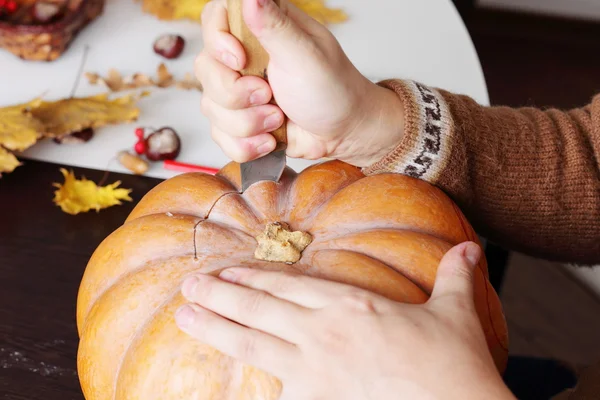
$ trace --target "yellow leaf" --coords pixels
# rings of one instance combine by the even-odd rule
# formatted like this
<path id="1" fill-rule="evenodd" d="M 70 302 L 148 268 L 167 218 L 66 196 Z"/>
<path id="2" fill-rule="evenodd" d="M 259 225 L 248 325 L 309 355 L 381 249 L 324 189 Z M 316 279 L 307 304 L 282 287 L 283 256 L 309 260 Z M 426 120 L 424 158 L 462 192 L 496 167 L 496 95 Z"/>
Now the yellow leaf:
<path id="1" fill-rule="evenodd" d="M 187 19 L 200 21 L 203 8 L 210 0 L 143 0 L 143 10 L 156 16 L 160 19 L 168 20 L 179 19 Z M 293 4 L 318 21 L 324 24 L 333 23 L 340 23 L 347 20 L 347 16 L 341 9 L 331 9 L 325 5 L 325 0 L 290 0 Z"/>
<path id="2" fill-rule="evenodd" d="M 37 99 L 28 103 L 12 106 L 0 108 L 0 145 L 9 150 L 18 151 L 23 151 L 36 143 L 43 129 L 43 125 L 35 118 L 31 115 L 31 110 L 39 106 L 42 101 Z"/>
<path id="3" fill-rule="evenodd" d="M 339 23 L 345 22 L 348 18 L 346 14 L 340 9 L 331 9 L 326 6 L 324 0 L 290 0 L 293 4 L 304 12 L 309 15 L 322 24 Z"/>
<path id="4" fill-rule="evenodd" d="M 52 185 L 58 188 L 55 192 L 54 203 L 61 207 L 62 211 L 69 214 L 74 215 L 92 210 L 98 211 L 116 205 L 122 204 L 121 200 L 128 201 L 132 201 L 130 196 L 131 190 L 117 187 L 121 184 L 120 180 L 114 183 L 103 187 L 98 187 L 94 182 L 84 178 L 77 180 L 72 172 L 62 168 L 60 170 L 65 179 L 64 184 L 55 183 Z"/>
<path id="5" fill-rule="evenodd" d="M 4 173 L 9 173 L 13 171 L 21 164 L 15 156 L 4 148 L 0 147 L 0 177 Z"/>
<path id="6" fill-rule="evenodd" d="M 177 5 L 174 9 L 173 15 L 173 19 L 185 19 L 200 20 L 203 8 L 210 0 L 175 0 Z"/>
<path id="7" fill-rule="evenodd" d="M 44 136 L 51 137 L 58 137 L 89 128 L 97 128 L 105 125 L 131 122 L 137 120 L 140 112 L 135 103 L 137 99 L 133 95 L 129 95 L 110 100 L 107 94 L 102 94 L 83 98 L 69 98 L 52 102 L 42 102 L 39 107 L 32 110 L 32 115 L 44 125 Z"/>

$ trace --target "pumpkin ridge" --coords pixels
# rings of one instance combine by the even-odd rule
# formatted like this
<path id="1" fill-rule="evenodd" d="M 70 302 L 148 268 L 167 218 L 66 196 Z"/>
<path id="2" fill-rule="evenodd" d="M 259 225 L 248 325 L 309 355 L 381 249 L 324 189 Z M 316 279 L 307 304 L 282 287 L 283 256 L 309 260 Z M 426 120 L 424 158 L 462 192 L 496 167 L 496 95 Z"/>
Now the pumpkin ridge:
<path id="1" fill-rule="evenodd" d="M 114 285 L 99 298 L 89 312 L 80 336 L 87 339 L 82 344 L 87 348 L 99 345 L 109 347 L 110 359 L 120 353 L 115 352 L 115 348 L 110 349 L 107 335 L 96 336 L 91 333 L 110 323 L 118 323 L 119 310 L 127 310 L 128 315 L 125 321 L 129 328 L 123 332 L 134 333 L 136 327 L 144 322 L 148 315 L 142 310 L 131 310 L 131 305 L 137 302 L 143 303 L 142 309 L 151 311 L 161 306 L 165 298 L 169 296 L 172 288 L 167 281 L 183 282 L 186 277 L 199 271 L 203 265 L 211 265 L 211 258 L 207 257 L 199 264 L 191 259 L 188 254 L 174 257 L 162 258 L 154 262 L 146 268 L 131 272 L 122 276 L 118 284 Z M 95 381 L 103 385 L 111 364 L 103 357 L 101 365 L 95 362 L 91 366 L 88 359 L 80 368 L 85 368 L 87 377 L 97 374 L 104 378 Z M 139 284 L 148 277 L 154 277 L 161 280 L 147 289 Z M 128 301 L 115 303 L 115 299 L 121 298 L 122 293 L 128 293 L 135 297 L 134 303 Z M 98 318 L 102 321 L 103 326 L 99 324 Z M 111 374 L 111 382 L 115 377 Z"/>
<path id="2" fill-rule="evenodd" d="M 335 232 L 328 236 L 319 234 L 318 232 L 314 235 L 316 238 L 313 243 L 313 248 L 316 247 L 315 244 L 323 245 L 323 242 L 332 242 L 355 235 L 381 231 L 398 232 L 398 231 L 405 232 L 411 232 L 427 236 L 444 242 L 451 246 L 459 244 L 458 243 L 454 243 L 447 238 L 439 236 L 434 231 L 427 231 L 417 227 L 413 227 L 408 225 L 403 226 L 383 227 L 376 226 L 365 228 L 367 229 L 353 231 L 335 235 Z"/>
<path id="3" fill-rule="evenodd" d="M 108 242 L 112 240 L 126 230 L 132 225 L 138 224 L 145 219 L 155 218 L 164 214 L 149 214 L 132 220 L 125 223 L 120 226 L 101 242 L 97 249 L 93 253 L 87 265 L 80 285 L 79 292 L 82 290 L 84 281 L 87 275 L 91 273 L 89 266 L 93 263 L 98 252 L 99 252 L 106 246 Z M 121 275 L 117 275 L 106 284 L 106 288 L 96 291 L 90 297 L 87 308 L 83 316 L 83 325 L 85 324 L 85 320 L 88 318 L 89 312 L 101 296 L 119 280 Z M 198 217 L 185 214 L 171 214 L 171 216 L 175 216 L 192 219 L 197 219 Z M 171 255 L 168 256 L 158 257 L 153 260 L 158 260 L 162 258 L 171 257 Z M 142 266 L 133 269 L 143 268 Z M 96 270 L 94 273 L 98 273 Z"/>
<path id="4" fill-rule="evenodd" d="M 139 266 L 133 269 L 122 275 L 120 275 L 109 284 L 105 289 L 100 292 L 97 296 L 90 304 L 89 309 L 86 313 L 84 317 L 83 322 L 81 329 L 82 334 L 87 326 L 89 317 L 92 311 L 99 301 L 112 289 L 119 283 L 122 279 L 138 273 L 147 268 L 147 263 L 153 263 L 157 262 L 166 261 L 171 258 L 181 256 L 193 255 L 193 253 L 185 253 L 183 254 L 175 255 L 171 255 L 154 259 Z"/>
<path id="5" fill-rule="evenodd" d="M 384 265 L 388 269 L 392 271 L 397 274 L 401 275 L 417 287 L 424 293 L 429 297 L 431 294 L 427 288 L 422 287 L 422 285 L 411 277 L 404 274 L 388 264 L 382 260 L 380 260 L 364 252 L 342 248 L 330 248 L 326 249 L 314 250 L 310 257 L 311 261 L 317 254 L 321 252 L 334 251 L 343 251 L 351 253 L 360 255 L 378 262 Z"/>
<path id="6" fill-rule="evenodd" d="M 302 221 L 303 226 L 304 225 L 312 226 L 314 219 L 318 216 L 320 212 L 331 200 L 334 197 L 343 190 L 357 183 L 362 179 L 367 179 L 370 177 L 364 177 L 351 182 L 350 182 L 340 186 L 326 198 L 317 206 L 311 209 L 308 215 L 306 215 L 304 221 Z M 285 203 L 283 204 L 290 204 L 292 195 L 298 179 L 296 178 L 290 186 L 286 192 Z M 290 205 L 285 211 L 285 213 L 283 216 L 284 220 L 289 221 L 291 217 L 290 215 L 293 209 L 294 209 L 294 205 Z M 306 231 L 306 229 L 300 229 Z"/>
<path id="7" fill-rule="evenodd" d="M 213 210 L 222 199 L 231 195 L 240 195 L 240 193 L 236 192 L 229 192 L 223 194 L 217 198 L 208 211 L 205 217 L 196 223 L 193 228 L 193 239 L 194 259 L 197 259 L 197 245 L 196 243 L 197 227 L 202 223 L 209 220 Z M 231 230 L 235 230 L 240 232 L 248 236 L 252 236 L 247 233 L 230 225 L 225 224 L 211 221 L 211 222 L 221 226 L 226 226 Z M 256 215 L 256 210 L 241 196 L 240 197 L 244 200 L 244 204 Z"/>
<path id="8" fill-rule="evenodd" d="M 194 225 L 192 234 L 193 246 L 192 251 L 178 254 L 172 254 L 148 260 L 124 274 L 116 276 L 105 288 L 97 293 L 94 299 L 90 301 L 88 309 L 84 317 L 82 326 L 85 326 L 89 315 L 89 312 L 100 298 L 124 277 L 138 272 L 146 268 L 148 263 L 151 263 L 175 257 L 184 256 L 188 255 L 197 260 L 197 242 L 196 244 L 197 227 L 203 222 L 207 221 L 205 218 L 204 220 L 200 220 Z M 209 221 L 210 223 L 227 230 L 243 234 L 245 236 L 254 239 L 251 235 L 230 225 L 219 222 Z M 118 228 L 119 229 L 123 228 L 129 223 L 134 221 L 139 222 L 139 220 L 163 214 L 148 214 L 130 221 Z M 193 218 L 198 218 L 198 217 L 186 214 L 171 214 L 174 215 Z"/>
<path id="9" fill-rule="evenodd" d="M 422 287 L 419 283 L 415 281 L 410 277 L 397 270 L 393 267 L 389 265 L 385 262 L 363 252 L 345 249 L 322 249 L 313 252 L 310 256 L 310 261 L 307 265 L 314 265 L 314 258 L 318 256 L 319 253 L 334 252 L 342 251 L 362 256 L 366 258 L 374 261 L 382 265 L 387 269 L 391 271 L 395 274 L 401 276 L 423 292 L 423 293 L 428 299 L 430 295 L 427 289 Z M 310 269 L 307 271 L 310 272 Z"/>
<path id="10" fill-rule="evenodd" d="M 117 368 L 116 371 L 116 378 L 114 384 L 113 393 L 113 400 L 117 400 L 117 390 L 118 384 L 120 380 L 121 370 L 126 359 L 133 345 L 139 337 L 144 328 L 153 320 L 159 311 L 173 300 L 181 290 L 181 284 L 179 284 L 165 299 L 148 317 L 144 322 L 137 327 L 131 341 L 129 341 Z"/>
<path id="11" fill-rule="evenodd" d="M 399 241 L 402 243 L 409 241 L 415 244 L 422 242 L 435 242 L 438 250 L 444 253 L 453 247 L 452 243 L 433 234 L 417 229 L 387 228 L 381 229 L 360 230 L 339 236 L 333 239 L 323 240 L 312 247 L 311 251 L 315 252 L 325 250 L 340 250 L 349 251 L 369 257 L 385 264 L 405 276 L 418 287 L 430 296 L 432 288 L 422 286 L 424 282 L 428 282 L 428 278 L 419 275 L 417 271 L 417 267 L 412 268 L 407 266 L 407 264 L 397 270 L 389 260 L 400 260 L 392 254 L 385 256 L 373 256 L 372 250 L 377 254 L 377 251 L 364 244 L 370 240 L 376 243 L 384 240 Z M 410 246 L 405 248 L 411 254 L 418 254 L 418 251 L 411 251 Z M 444 254 L 439 254 L 440 258 L 436 261 L 436 265 Z M 429 278 L 434 280 L 434 275 Z M 421 279 L 420 284 L 416 279 Z M 353 241 L 359 241 L 354 244 Z M 407 273 L 411 275 L 410 279 Z M 388 235 L 392 237 L 384 237 Z"/>

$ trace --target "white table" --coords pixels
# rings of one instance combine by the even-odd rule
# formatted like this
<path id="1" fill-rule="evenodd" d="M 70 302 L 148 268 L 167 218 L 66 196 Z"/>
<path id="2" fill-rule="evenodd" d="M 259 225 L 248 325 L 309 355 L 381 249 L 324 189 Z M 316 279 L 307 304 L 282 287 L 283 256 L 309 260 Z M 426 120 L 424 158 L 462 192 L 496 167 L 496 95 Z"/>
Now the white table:
<path id="1" fill-rule="evenodd" d="M 469 95 L 482 104 L 488 104 L 488 95 L 483 75 L 477 55 L 468 33 L 450 0 L 328 0 L 327 4 L 333 7 L 341 7 L 350 15 L 348 22 L 330 27 L 351 59 L 363 74 L 373 80 L 395 77 L 415 79 L 434 86 Z M 192 70 L 195 56 L 202 48 L 201 30 L 198 24 L 191 22 L 164 22 L 142 12 L 140 4 L 131 0 L 108 0 L 104 14 L 80 34 L 68 52 L 57 61 L 50 63 L 38 63 L 23 61 L 4 51 L 0 51 L 0 106 L 25 102 L 45 92 L 47 100 L 68 97 L 73 85 L 85 45 L 90 46 L 85 70 L 97 72 L 103 75 L 112 67 L 126 74 L 143 72 L 154 76 L 156 68 L 163 59 L 154 54 L 151 47 L 155 38 L 163 32 L 178 32 L 188 40 L 186 50 L 182 58 L 166 63 L 177 78 Z M 208 121 L 199 111 L 200 92 L 188 92 L 174 89 L 154 90 L 151 96 L 140 101 L 141 117 L 136 123 L 105 127 L 98 130 L 94 139 L 81 146 L 58 145 L 50 141 L 40 142 L 22 154 L 22 158 L 54 162 L 81 167 L 129 173 L 116 162 L 108 163 L 119 150 L 131 148 L 135 141 L 134 130 L 136 126 L 173 126 L 182 137 L 183 145 L 178 161 L 220 168 L 229 161 L 217 145 L 210 139 Z M 75 95 L 86 96 L 104 91 L 101 87 L 89 85 L 83 77 Z M 178 173 L 162 169 L 162 163 L 155 163 L 146 175 L 159 178 L 168 178 Z M 313 163 L 301 160 L 289 160 L 288 166 L 300 170 Z"/>

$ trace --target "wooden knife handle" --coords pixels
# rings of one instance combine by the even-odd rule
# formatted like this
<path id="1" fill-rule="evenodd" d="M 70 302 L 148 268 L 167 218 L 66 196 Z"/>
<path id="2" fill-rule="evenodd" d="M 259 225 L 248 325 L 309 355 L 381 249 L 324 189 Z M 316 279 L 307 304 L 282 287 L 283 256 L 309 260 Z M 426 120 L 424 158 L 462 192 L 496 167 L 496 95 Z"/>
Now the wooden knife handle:
<path id="1" fill-rule="evenodd" d="M 267 69 L 269 62 L 269 56 L 268 54 L 254 35 L 249 29 L 246 24 L 243 17 L 243 0 L 228 0 L 228 17 L 231 34 L 240 41 L 246 53 L 246 67 L 240 72 L 244 76 L 257 76 L 263 78 L 268 82 Z M 284 122 L 280 128 L 272 132 L 277 141 L 279 149 L 287 144 L 286 118 L 284 113 Z M 280 0 L 273 0 L 276 5 L 280 6 Z M 271 104 L 277 104 L 273 98 Z"/>

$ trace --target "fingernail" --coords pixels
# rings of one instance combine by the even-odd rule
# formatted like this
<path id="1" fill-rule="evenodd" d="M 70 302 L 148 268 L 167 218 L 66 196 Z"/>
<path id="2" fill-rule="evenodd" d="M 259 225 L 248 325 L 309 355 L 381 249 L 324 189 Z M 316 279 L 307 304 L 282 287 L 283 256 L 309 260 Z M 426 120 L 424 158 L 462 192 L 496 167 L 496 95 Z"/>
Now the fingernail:
<path id="1" fill-rule="evenodd" d="M 192 325 L 194 321 L 196 314 L 192 307 L 188 305 L 183 305 L 185 306 L 180 307 L 176 313 L 175 318 L 177 325 L 184 328 Z"/>
<path id="2" fill-rule="evenodd" d="M 263 89 L 258 89 L 254 91 L 253 91 L 250 96 L 250 101 L 251 105 L 258 105 L 267 103 L 269 99 L 267 97 L 267 92 Z"/>
<path id="3" fill-rule="evenodd" d="M 273 130 L 277 128 L 281 123 L 281 117 L 279 113 L 273 113 L 265 118 L 264 123 L 264 128 L 267 130 Z"/>
<path id="4" fill-rule="evenodd" d="M 190 296 L 194 291 L 199 282 L 199 279 L 195 276 L 193 276 L 185 280 L 182 286 L 182 293 L 186 298 Z"/>
<path id="5" fill-rule="evenodd" d="M 479 246 L 474 243 L 470 243 L 465 246 L 463 253 L 464 257 L 470 262 L 472 266 L 475 266 L 479 261 L 481 257 L 481 250 Z"/>
<path id="6" fill-rule="evenodd" d="M 271 142 L 265 142 L 257 147 L 257 152 L 261 155 L 265 154 L 271 151 L 272 150 L 272 146 Z"/>
<path id="7" fill-rule="evenodd" d="M 268 1 L 271 1 L 269 0 L 258 0 L 258 5 L 262 7 L 266 5 Z"/>
<path id="8" fill-rule="evenodd" d="M 219 276 L 224 280 L 234 283 L 237 277 L 236 273 L 230 270 L 225 270 L 221 272 Z"/>
<path id="9" fill-rule="evenodd" d="M 224 64 L 233 69 L 236 69 L 238 66 L 238 61 L 236 57 L 231 53 L 227 51 L 225 51 L 221 53 L 221 59 Z"/>

